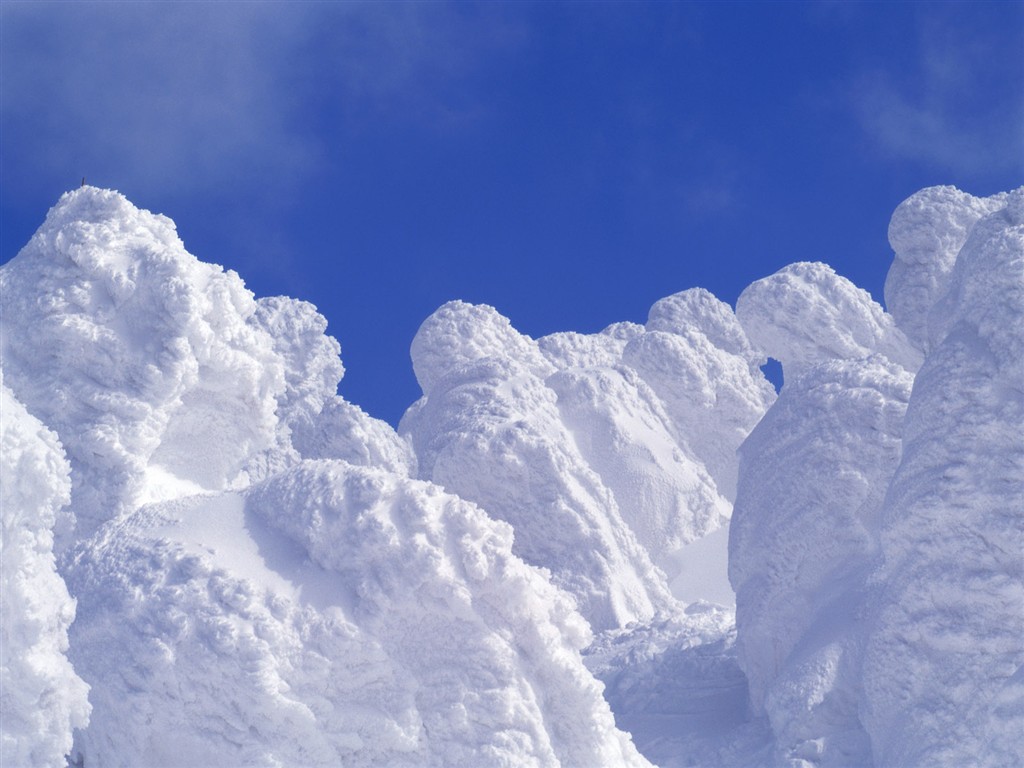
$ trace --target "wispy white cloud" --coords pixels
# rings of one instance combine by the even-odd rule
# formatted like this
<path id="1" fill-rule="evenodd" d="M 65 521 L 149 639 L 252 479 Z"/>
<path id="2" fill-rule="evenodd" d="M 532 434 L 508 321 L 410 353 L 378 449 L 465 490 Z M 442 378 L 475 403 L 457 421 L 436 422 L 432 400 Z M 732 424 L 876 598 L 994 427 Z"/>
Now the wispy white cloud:
<path id="1" fill-rule="evenodd" d="M 1021 169 L 1024 162 L 1024 59 L 1024 9 L 1018 4 L 979 3 L 975 6 L 922 4 L 917 15 L 919 37 L 903 41 L 913 53 L 911 66 L 903 70 L 874 68 L 860 73 L 852 89 L 855 116 L 876 147 L 888 156 L 928 164 L 953 173 L 972 174 Z"/>
<path id="2" fill-rule="evenodd" d="M 288 141 L 289 128 L 277 96 L 281 89 L 263 60 L 281 57 L 280 37 L 269 32 L 287 23 L 255 5 L 225 6 L 190 4 L 40 4 L 28 6 L 18 3 L 4 6 L 4 86 L 2 104 L 6 151 L 15 146 L 41 171 L 71 173 L 102 168 L 112 182 L 139 179 L 157 180 L 167 189 L 209 184 L 228 169 L 259 158 L 262 172 L 300 168 L 310 161 L 307 148 Z M 269 144 L 275 151 L 262 152 Z"/>
<path id="3" fill-rule="evenodd" d="M 93 3 L 3 2 L 2 37 L 3 86 L 0 97 L 6 171 L 31 165 L 33 174 L 73 176 L 99 167 L 108 178 L 95 181 L 113 185 L 156 184 L 165 192 L 185 192 L 214 185 L 274 184 L 280 191 L 301 180 L 330 152 L 321 127 L 308 124 L 328 111 L 341 117 L 337 132 L 389 113 L 438 123 L 440 129 L 473 117 L 471 108 L 461 106 L 451 84 L 471 75 L 479 58 L 515 39 L 514 28 L 494 13 L 482 24 L 449 5 L 324 3 Z"/>

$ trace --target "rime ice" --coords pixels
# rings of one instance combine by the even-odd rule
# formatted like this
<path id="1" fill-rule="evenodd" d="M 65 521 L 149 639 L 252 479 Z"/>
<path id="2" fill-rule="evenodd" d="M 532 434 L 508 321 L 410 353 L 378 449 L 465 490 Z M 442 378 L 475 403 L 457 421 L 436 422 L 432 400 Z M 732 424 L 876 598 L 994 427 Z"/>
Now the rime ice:
<path id="1" fill-rule="evenodd" d="M 52 766 L 68 755 L 88 766 L 195 765 L 679 766 L 1004 765 L 1024 762 L 1024 253 L 1024 190 L 979 199 L 945 186 L 921 191 L 897 208 L 888 234 L 896 256 L 885 287 L 889 312 L 824 264 L 800 262 L 751 284 L 733 309 L 699 288 L 656 301 L 645 325 L 619 322 L 596 334 L 560 333 L 532 340 L 493 308 L 451 301 L 425 320 L 412 344 L 412 363 L 423 393 L 395 430 L 339 397 L 340 349 L 313 305 L 292 298 L 254 298 L 238 275 L 188 254 L 169 219 L 137 209 L 116 192 L 84 187 L 64 196 L 20 254 L 0 270 L 4 315 L 2 334 L 2 757 L 5 764 Z M 782 362 L 787 383 L 778 397 L 758 368 L 769 356 Z"/>

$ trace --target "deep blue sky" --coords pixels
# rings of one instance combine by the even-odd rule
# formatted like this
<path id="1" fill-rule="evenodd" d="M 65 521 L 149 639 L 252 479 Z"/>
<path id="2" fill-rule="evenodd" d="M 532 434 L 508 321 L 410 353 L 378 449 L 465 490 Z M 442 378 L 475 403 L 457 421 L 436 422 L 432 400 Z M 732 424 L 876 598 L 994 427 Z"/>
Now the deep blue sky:
<path id="1" fill-rule="evenodd" d="M 392 424 L 419 394 L 407 353 L 420 321 L 449 298 L 492 304 L 533 337 L 559 330 L 596 331 L 616 320 L 642 321 L 654 300 L 684 288 L 703 285 L 731 304 L 748 283 L 796 260 L 824 260 L 879 299 L 891 256 L 885 230 L 894 206 L 921 187 L 945 182 L 982 196 L 1024 183 L 1024 3 L 430 3 L 27 3 L 5 0 L 0 7 L 0 261 L 15 256 L 61 193 L 81 181 L 122 191 L 137 205 L 172 217 L 192 254 L 237 270 L 257 296 L 285 294 L 312 301 L 327 317 L 348 370 L 340 392 Z"/>

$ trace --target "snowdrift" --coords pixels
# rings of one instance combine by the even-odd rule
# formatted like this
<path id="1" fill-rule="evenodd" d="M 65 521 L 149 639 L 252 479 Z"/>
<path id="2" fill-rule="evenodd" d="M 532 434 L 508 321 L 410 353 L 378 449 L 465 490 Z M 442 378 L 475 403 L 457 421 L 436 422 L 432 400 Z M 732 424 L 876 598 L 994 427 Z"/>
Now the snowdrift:
<path id="1" fill-rule="evenodd" d="M 64 195 L 22 253 L 2 267 L 2 412 L 2 759 L 11 765 L 162 766 L 193 765 L 821 765 L 1017 764 L 1024 755 L 1024 189 L 980 200 L 948 187 L 923 190 L 896 209 L 889 234 L 896 256 L 885 286 L 888 311 L 824 264 L 797 263 L 750 285 L 733 309 L 699 288 L 655 302 L 645 325 L 619 322 L 596 334 L 559 333 L 532 340 L 491 307 L 450 302 L 426 319 L 412 343 L 412 363 L 423 393 L 394 430 L 336 395 L 344 369 L 323 317 L 302 300 L 253 297 L 238 275 L 189 255 L 169 219 L 137 209 L 118 193 L 86 187 Z M 758 368 L 769 356 L 782 362 L 786 383 L 778 397 Z"/>

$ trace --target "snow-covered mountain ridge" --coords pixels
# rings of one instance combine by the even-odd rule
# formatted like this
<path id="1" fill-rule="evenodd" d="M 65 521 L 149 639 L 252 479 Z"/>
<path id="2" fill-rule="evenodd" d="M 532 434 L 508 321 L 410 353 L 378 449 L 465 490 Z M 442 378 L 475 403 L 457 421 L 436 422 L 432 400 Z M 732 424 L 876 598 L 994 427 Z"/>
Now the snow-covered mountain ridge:
<path id="1" fill-rule="evenodd" d="M 0 271 L 2 298 L 2 729 L 3 765 L 58 765 L 67 755 L 87 766 L 282 765 L 1012 765 L 1024 760 L 1024 189 L 980 200 L 948 187 L 925 189 L 898 207 L 888 233 L 896 256 L 885 286 L 889 312 L 822 263 L 797 263 L 750 285 L 733 308 L 697 288 L 655 302 L 646 324 L 618 323 L 597 334 L 560 333 L 531 340 L 492 308 L 451 301 L 425 320 L 412 344 L 412 363 L 423 393 L 395 430 L 337 396 L 341 349 L 312 305 L 291 298 L 254 298 L 238 275 L 189 255 L 168 218 L 139 210 L 114 191 L 85 187 L 63 196 L 29 244 Z M 786 383 L 778 397 L 758 368 L 770 356 L 782 362 Z"/>

